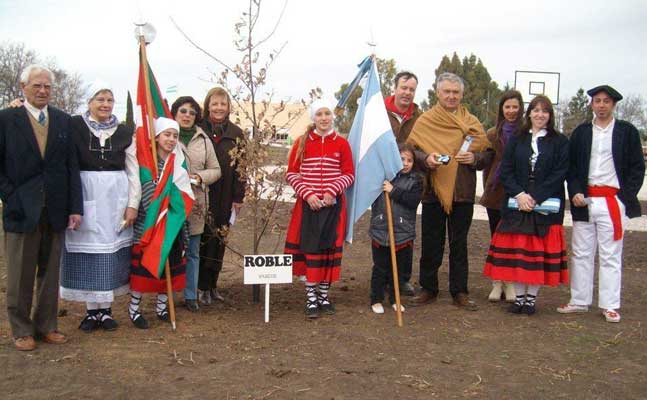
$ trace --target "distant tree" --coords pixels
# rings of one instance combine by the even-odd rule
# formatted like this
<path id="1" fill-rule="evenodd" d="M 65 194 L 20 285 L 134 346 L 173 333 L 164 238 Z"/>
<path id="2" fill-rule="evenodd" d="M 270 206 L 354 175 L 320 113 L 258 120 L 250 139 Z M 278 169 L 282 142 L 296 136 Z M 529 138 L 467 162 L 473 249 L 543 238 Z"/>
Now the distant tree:
<path id="1" fill-rule="evenodd" d="M 573 130 L 580 124 L 587 121 L 591 121 L 593 116 L 587 95 L 581 87 L 569 101 L 564 109 L 562 109 L 561 122 L 561 127 L 564 134 L 569 137 Z"/>
<path id="2" fill-rule="evenodd" d="M 427 99 L 423 99 L 419 106 L 422 112 L 427 111 L 430 107 Z"/>
<path id="3" fill-rule="evenodd" d="M 487 69 L 479 58 L 472 54 L 468 57 L 465 57 L 461 60 L 455 51 L 450 59 L 446 54 L 442 59 L 438 67 L 435 71 L 436 79 L 441 73 L 450 72 L 458 75 L 465 81 L 465 90 L 463 99 L 463 103 L 473 115 L 474 114 L 486 128 L 494 125 L 496 118 L 498 101 L 502 92 L 499 88 L 497 82 L 493 81 Z M 435 83 L 433 88 L 428 90 L 428 103 L 430 107 L 437 102 Z"/>
<path id="4" fill-rule="evenodd" d="M 397 72 L 396 64 L 394 59 L 385 59 L 377 58 L 377 67 L 380 81 L 382 96 L 387 97 L 393 93 L 395 87 L 394 83 L 394 79 Z M 336 117 L 335 123 L 337 130 L 341 133 L 349 133 L 353 120 L 358 107 L 358 101 L 364 90 L 359 86 L 350 96 L 345 108 L 343 114 Z M 340 98 L 350 83 L 343 83 L 335 94 L 336 99 Z"/>
<path id="5" fill-rule="evenodd" d="M 125 122 L 126 126 L 127 126 L 134 131 L 135 127 L 133 111 L 133 105 L 131 95 L 129 90 L 127 93 L 126 114 Z"/>
<path id="6" fill-rule="evenodd" d="M 29 64 L 41 63 L 48 67 L 56 76 L 51 95 L 51 104 L 69 113 L 75 113 L 82 104 L 85 93 L 85 87 L 79 74 L 67 71 L 59 67 L 53 59 L 41 60 L 37 53 L 30 49 L 26 49 L 23 43 L 5 43 L 0 46 L 0 108 L 4 108 L 13 100 L 23 96 L 20 84 L 20 74 Z"/>
<path id="7" fill-rule="evenodd" d="M 616 108 L 616 114 L 617 118 L 631 122 L 639 131 L 641 135 L 641 139 L 644 140 L 647 138 L 647 104 L 643 96 L 636 94 L 630 94 L 625 96 L 623 100 L 617 103 Z"/>

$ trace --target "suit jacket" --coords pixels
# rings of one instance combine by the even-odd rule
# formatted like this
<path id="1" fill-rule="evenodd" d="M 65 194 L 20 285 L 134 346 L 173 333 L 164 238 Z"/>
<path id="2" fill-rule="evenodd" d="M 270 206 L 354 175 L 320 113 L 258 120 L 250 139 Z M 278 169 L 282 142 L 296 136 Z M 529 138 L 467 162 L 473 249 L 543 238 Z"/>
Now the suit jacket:
<path id="1" fill-rule="evenodd" d="M 47 207 L 47 221 L 54 231 L 60 231 L 66 228 L 69 214 L 82 214 L 82 192 L 77 155 L 73 143 L 70 128 L 70 116 L 60 110 L 48 106 L 49 124 L 45 156 L 41 156 L 34 132 L 30 123 L 27 110 L 23 107 L 0 110 L 0 197 L 3 202 L 3 218 L 4 230 L 8 232 L 25 233 L 36 231 L 40 220 L 43 206 Z"/>
<path id="2" fill-rule="evenodd" d="M 641 207 L 637 195 L 643 183 L 645 167 L 639 132 L 631 123 L 621 120 L 616 120 L 612 134 L 612 157 L 620 188 L 617 195 L 626 207 L 626 215 L 630 218 L 639 217 L 641 213 Z M 568 191 L 571 198 L 578 193 L 588 196 L 588 180 L 592 141 L 592 123 L 588 122 L 580 125 L 574 130 L 571 136 L 571 148 L 570 167 L 568 177 Z M 576 207 L 571 203 L 571 212 L 574 221 L 589 221 L 588 207 Z"/>
<path id="3" fill-rule="evenodd" d="M 502 200 L 501 210 L 502 216 L 512 213 L 521 212 L 507 207 L 508 198 L 523 192 L 529 193 L 538 204 L 549 198 L 560 198 L 560 211 L 556 214 L 543 215 L 539 214 L 535 215 L 536 220 L 548 225 L 557 224 L 562 224 L 563 220 L 565 203 L 565 193 L 564 184 L 569 168 L 569 141 L 564 135 L 558 134 L 552 137 L 546 136 L 538 139 L 539 154 L 535 164 L 534 175 L 534 187 L 530 187 L 530 172 L 529 161 L 532 153 L 531 144 L 531 133 L 518 136 L 513 136 L 505 147 L 501 168 L 500 177 L 507 195 Z"/>

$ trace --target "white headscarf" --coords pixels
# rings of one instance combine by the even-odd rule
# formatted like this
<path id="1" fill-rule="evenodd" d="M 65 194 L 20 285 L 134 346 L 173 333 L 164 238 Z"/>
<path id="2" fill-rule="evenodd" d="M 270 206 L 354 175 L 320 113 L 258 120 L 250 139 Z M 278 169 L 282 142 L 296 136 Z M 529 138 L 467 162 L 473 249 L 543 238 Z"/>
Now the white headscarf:
<path id="1" fill-rule="evenodd" d="M 312 122 L 314 122 L 314 117 L 317 111 L 323 108 L 326 108 L 330 110 L 334 117 L 335 104 L 337 103 L 324 98 L 320 98 L 312 102 L 310 106 L 310 117 Z"/>
<path id="2" fill-rule="evenodd" d="M 102 80 L 98 79 L 90 84 L 86 93 L 86 103 L 89 103 L 96 95 L 98 93 L 102 91 L 108 90 L 113 93 L 112 85 Z"/>
<path id="3" fill-rule="evenodd" d="M 163 117 L 158 117 L 160 118 L 155 119 L 154 123 L 155 135 L 158 136 L 162 132 L 168 129 L 173 129 L 179 132 L 179 124 L 175 120 Z"/>

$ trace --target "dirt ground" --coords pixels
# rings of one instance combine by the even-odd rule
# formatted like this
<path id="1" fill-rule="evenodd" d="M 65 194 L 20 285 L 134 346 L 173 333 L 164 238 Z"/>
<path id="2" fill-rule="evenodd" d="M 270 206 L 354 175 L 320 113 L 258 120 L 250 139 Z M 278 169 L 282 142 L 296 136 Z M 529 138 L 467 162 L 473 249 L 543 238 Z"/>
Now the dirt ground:
<path id="1" fill-rule="evenodd" d="M 485 221 L 474 221 L 470 234 L 470 290 L 481 309 L 475 313 L 454 308 L 447 292 L 447 265 L 441 269 L 441 297 L 436 304 L 406 310 L 403 329 L 397 327 L 393 310 L 379 316 L 369 310 L 370 247 L 366 238 L 367 220 L 365 215 L 357 227 L 355 243 L 345 247 L 341 282 L 333 286 L 331 296 L 337 307 L 337 314 L 309 322 L 303 316 L 304 296 L 302 283 L 273 286 L 270 324 L 263 323 L 263 307 L 251 302 L 251 288 L 243 286 L 241 265 L 230 253 L 220 282 L 228 303 L 218 303 L 193 314 L 178 306 L 178 330 L 174 334 L 168 325 L 154 319 L 152 297 L 145 301 L 144 311 L 152 325 L 150 330 L 138 330 L 127 320 L 127 298 L 121 298 L 112 310 L 121 325 L 116 332 L 81 333 L 77 328 L 83 314 L 83 305 L 61 301 L 60 307 L 67 313 L 59 319 L 59 329 L 69 335 L 69 344 L 57 346 L 40 343 L 36 352 L 21 353 L 14 350 L 5 311 L 6 271 L 0 266 L 0 392 L 3 399 L 144 399 L 155 398 L 182 399 L 450 399 L 454 398 L 521 399 L 565 398 L 572 399 L 645 399 L 647 387 L 647 343 L 645 330 L 647 302 L 647 233 L 626 233 L 622 323 L 608 325 L 597 310 L 583 315 L 559 315 L 554 309 L 569 300 L 568 287 L 542 288 L 538 297 L 538 314 L 531 317 L 508 314 L 505 303 L 487 303 L 490 282 L 481 273 L 490 235 Z M 233 230 L 232 246 L 249 243 L 249 222 L 243 215 Z M 271 251 L 282 238 L 269 237 L 264 251 Z M 290 205 L 285 205 L 278 211 L 287 225 Z M 416 255 L 414 271 L 418 270 Z"/>

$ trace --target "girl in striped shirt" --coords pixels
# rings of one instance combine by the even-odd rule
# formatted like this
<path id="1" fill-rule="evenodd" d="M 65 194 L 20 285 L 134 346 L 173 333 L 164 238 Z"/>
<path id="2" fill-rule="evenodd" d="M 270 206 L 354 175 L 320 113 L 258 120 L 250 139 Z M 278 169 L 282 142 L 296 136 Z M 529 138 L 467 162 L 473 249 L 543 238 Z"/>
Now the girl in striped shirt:
<path id="1" fill-rule="evenodd" d="M 286 179 L 295 190 L 297 198 L 288 229 L 286 240 L 285 253 L 293 255 L 293 275 L 305 276 L 306 300 L 305 315 L 309 318 L 318 318 L 321 312 L 331 315 L 336 311 L 328 296 L 331 283 L 339 280 L 346 223 L 346 208 L 344 190 L 354 182 L 354 170 L 351 150 L 347 141 L 333 129 L 333 104 L 321 99 L 313 102 L 310 108 L 310 115 L 313 123 L 302 136 L 296 140 L 290 152 Z"/>

